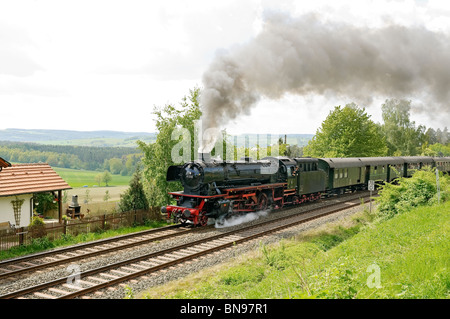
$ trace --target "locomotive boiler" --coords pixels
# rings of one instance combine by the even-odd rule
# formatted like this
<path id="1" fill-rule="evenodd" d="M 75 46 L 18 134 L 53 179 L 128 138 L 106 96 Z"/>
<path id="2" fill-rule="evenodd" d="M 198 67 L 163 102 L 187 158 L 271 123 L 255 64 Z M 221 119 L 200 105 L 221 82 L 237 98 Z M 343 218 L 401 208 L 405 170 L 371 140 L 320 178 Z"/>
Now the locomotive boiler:
<path id="1" fill-rule="evenodd" d="M 262 160 L 254 161 L 250 158 L 243 158 L 239 161 L 230 163 L 224 161 L 206 160 L 189 162 L 182 165 L 169 167 L 167 175 L 167 181 L 179 181 L 183 184 L 185 194 L 200 195 L 208 196 L 221 194 L 224 188 L 237 187 L 245 185 L 252 186 L 283 181 L 283 175 L 280 170 L 275 159 L 267 158 Z M 204 159 L 205 155 L 200 158 Z"/>

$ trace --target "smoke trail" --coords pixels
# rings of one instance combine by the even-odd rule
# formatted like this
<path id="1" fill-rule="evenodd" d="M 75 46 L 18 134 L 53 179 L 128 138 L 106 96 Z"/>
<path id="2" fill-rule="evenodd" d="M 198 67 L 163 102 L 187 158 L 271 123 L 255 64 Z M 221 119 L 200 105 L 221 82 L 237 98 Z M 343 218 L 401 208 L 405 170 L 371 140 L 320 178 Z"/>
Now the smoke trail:
<path id="1" fill-rule="evenodd" d="M 353 98 L 359 101 L 370 103 L 373 96 L 404 98 L 418 97 L 426 103 L 427 111 L 434 110 L 450 113 L 450 89 L 450 39 L 448 35 L 431 31 L 421 26 L 407 27 L 396 25 L 388 25 L 382 28 L 375 29 L 334 22 L 322 22 L 314 15 L 307 15 L 300 18 L 293 18 L 285 14 L 276 13 L 267 17 L 262 30 L 255 38 L 240 46 L 216 57 L 203 76 L 204 89 L 201 98 L 203 127 L 223 127 L 227 122 L 236 118 L 243 114 L 249 114 L 252 108 L 262 96 L 272 99 L 278 99 L 287 93 L 300 95 L 319 94 Z"/>

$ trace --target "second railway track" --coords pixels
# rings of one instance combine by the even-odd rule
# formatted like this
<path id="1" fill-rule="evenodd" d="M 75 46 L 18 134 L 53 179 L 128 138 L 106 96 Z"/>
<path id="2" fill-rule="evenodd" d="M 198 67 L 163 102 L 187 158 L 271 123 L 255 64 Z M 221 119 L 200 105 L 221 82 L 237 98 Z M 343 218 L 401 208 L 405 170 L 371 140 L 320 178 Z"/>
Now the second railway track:
<path id="1" fill-rule="evenodd" d="M 113 252 L 118 250 L 125 249 L 155 241 L 177 236 L 182 235 L 191 230 L 183 228 L 178 225 L 171 225 L 164 227 L 158 228 L 106 239 L 99 240 L 77 245 L 34 254 L 22 257 L 15 258 L 0 262 L 0 280 L 1 280 L 41 269 L 69 263 L 79 260 Z"/>
<path id="2" fill-rule="evenodd" d="M 59 298 L 63 299 L 79 297 L 132 279 L 166 269 L 189 260 L 195 259 L 229 247 L 253 240 L 284 229 L 288 228 L 349 208 L 360 205 L 362 200 L 355 198 L 340 203 L 314 209 L 304 213 L 272 220 L 211 236 L 185 244 L 179 245 L 166 249 L 93 269 L 78 274 L 77 285 L 68 284 L 75 279 L 70 276 L 43 283 L 0 296 L 0 298 Z"/>

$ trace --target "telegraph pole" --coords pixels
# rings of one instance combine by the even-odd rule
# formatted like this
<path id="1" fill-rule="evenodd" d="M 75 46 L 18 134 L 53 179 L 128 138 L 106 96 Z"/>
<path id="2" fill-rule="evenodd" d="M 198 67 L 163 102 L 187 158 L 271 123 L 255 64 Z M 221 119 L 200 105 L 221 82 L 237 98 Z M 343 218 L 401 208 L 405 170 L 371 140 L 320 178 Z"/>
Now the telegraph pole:
<path id="1" fill-rule="evenodd" d="M 436 167 L 436 176 L 437 192 L 438 200 L 438 204 L 440 204 L 440 191 L 439 176 L 439 171 Z"/>

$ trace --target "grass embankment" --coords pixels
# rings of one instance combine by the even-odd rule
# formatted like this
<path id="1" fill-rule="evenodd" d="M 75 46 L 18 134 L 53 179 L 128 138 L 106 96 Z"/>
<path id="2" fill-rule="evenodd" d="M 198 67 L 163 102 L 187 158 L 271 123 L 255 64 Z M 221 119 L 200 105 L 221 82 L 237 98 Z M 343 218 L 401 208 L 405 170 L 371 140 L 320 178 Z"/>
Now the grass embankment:
<path id="1" fill-rule="evenodd" d="M 86 185 L 89 187 L 91 187 L 95 185 L 100 186 L 105 186 L 103 185 L 97 185 L 95 177 L 102 172 L 85 170 L 80 170 L 64 168 L 53 167 L 57 174 L 67 182 L 72 188 L 82 187 Z M 112 180 L 108 184 L 108 186 L 121 186 L 128 185 L 132 176 L 124 176 L 112 174 Z"/>
<path id="2" fill-rule="evenodd" d="M 387 220 L 374 222 L 366 212 L 345 225 L 319 232 L 310 232 L 291 240 L 287 240 L 275 245 L 263 246 L 255 253 L 237 258 L 234 262 L 201 272 L 162 287 L 152 288 L 151 292 L 143 296 L 147 298 L 339 298 L 450 298 L 450 248 L 449 244 L 450 222 L 450 201 L 445 204 L 416 208 Z"/>
<path id="3" fill-rule="evenodd" d="M 142 231 L 167 225 L 166 221 L 147 221 L 145 225 L 141 226 L 127 227 L 111 230 L 80 234 L 76 236 L 64 235 L 59 239 L 52 241 L 46 237 L 34 239 L 33 240 L 32 244 L 24 246 L 17 246 L 5 251 L 0 251 L 0 260 L 22 256 L 43 251 L 50 249 L 83 243 L 127 234 Z"/>

